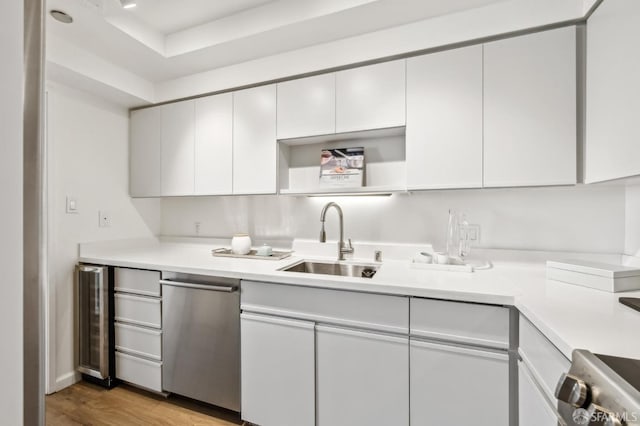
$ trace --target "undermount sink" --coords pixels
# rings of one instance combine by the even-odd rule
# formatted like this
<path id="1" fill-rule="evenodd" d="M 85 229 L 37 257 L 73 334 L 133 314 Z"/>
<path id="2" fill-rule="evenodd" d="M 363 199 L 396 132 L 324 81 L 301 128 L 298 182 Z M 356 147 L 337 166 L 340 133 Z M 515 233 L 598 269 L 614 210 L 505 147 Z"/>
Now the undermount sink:
<path id="1" fill-rule="evenodd" d="M 292 272 L 296 272 L 316 274 L 332 275 L 350 277 L 373 278 L 379 267 L 378 265 L 334 262 L 329 262 L 307 261 L 304 260 L 281 269 L 281 271 Z"/>

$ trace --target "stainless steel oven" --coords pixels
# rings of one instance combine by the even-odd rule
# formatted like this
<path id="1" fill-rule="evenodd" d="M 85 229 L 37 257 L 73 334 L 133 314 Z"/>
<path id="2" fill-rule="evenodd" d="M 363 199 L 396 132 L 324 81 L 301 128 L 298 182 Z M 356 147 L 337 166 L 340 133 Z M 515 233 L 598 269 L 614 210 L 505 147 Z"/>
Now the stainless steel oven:
<path id="1" fill-rule="evenodd" d="M 78 370 L 84 378 L 107 387 L 112 387 L 115 383 L 113 351 L 114 340 L 112 310 L 113 298 L 111 275 L 107 266 L 79 264 L 76 268 L 77 304 L 78 354 Z"/>
<path id="2" fill-rule="evenodd" d="M 575 350 L 572 354 L 572 364 L 568 373 L 562 375 L 556 389 L 556 396 L 558 400 L 558 411 L 562 419 L 568 425 L 640 426 L 640 360 L 629 359 L 596 354 L 583 350 Z"/>

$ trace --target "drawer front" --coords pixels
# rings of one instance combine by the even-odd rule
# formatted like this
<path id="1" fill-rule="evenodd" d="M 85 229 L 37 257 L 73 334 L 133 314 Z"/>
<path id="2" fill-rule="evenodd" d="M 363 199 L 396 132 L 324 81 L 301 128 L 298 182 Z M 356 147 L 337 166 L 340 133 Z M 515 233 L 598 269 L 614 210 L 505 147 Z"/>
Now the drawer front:
<path id="1" fill-rule="evenodd" d="M 115 268 L 115 278 L 114 287 L 115 291 L 120 291 L 158 297 L 161 295 L 160 276 L 160 272 L 156 271 L 152 271 L 122 268 Z"/>
<path id="2" fill-rule="evenodd" d="M 115 294 L 115 321 L 123 322 L 156 328 L 161 328 L 161 303 L 160 299 L 123 294 Z"/>
<path id="3" fill-rule="evenodd" d="M 162 388 L 161 379 L 162 363 L 154 361 L 147 360 L 127 354 L 116 352 L 116 377 L 126 382 L 157 392 L 162 392 Z"/>
<path id="4" fill-rule="evenodd" d="M 162 358 L 161 354 L 162 332 L 157 330 L 119 323 L 115 323 L 115 350 L 160 361 Z"/>
<path id="5" fill-rule="evenodd" d="M 414 336 L 425 338 L 458 342 L 469 344 L 505 349 L 509 349 L 509 309 L 504 307 L 429 299 L 411 298 L 411 316 L 410 333 Z"/>
<path id="6" fill-rule="evenodd" d="M 532 378 L 527 368 L 520 360 L 518 363 L 518 387 L 519 405 L 518 409 L 519 419 L 519 426 L 557 426 L 559 417 L 556 410 L 538 388 L 534 378 Z"/>
<path id="7" fill-rule="evenodd" d="M 436 425 L 509 426 L 509 357 L 507 352 L 468 348 L 460 346 L 433 343 L 411 339 L 410 345 L 411 374 L 410 394 L 411 426 Z M 461 411 L 461 401 L 464 407 Z"/>
<path id="8" fill-rule="evenodd" d="M 554 394 L 556 385 L 562 373 L 566 373 L 570 367 L 570 361 L 524 316 L 520 315 L 519 327 L 520 345 L 519 352 L 525 363 L 550 399 L 555 400 Z"/>
<path id="9" fill-rule="evenodd" d="M 243 311 L 300 319 L 329 324 L 337 324 L 355 328 L 370 329 L 403 334 L 408 333 L 408 312 L 409 306 L 407 297 L 383 295 L 337 290 L 248 281 L 242 281 L 241 288 L 241 307 Z"/>

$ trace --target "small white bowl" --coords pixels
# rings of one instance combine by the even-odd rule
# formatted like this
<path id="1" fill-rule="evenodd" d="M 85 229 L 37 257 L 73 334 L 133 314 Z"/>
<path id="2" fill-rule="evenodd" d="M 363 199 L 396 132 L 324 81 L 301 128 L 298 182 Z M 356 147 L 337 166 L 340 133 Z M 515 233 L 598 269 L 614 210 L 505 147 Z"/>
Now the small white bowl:
<path id="1" fill-rule="evenodd" d="M 264 244 L 264 245 L 257 248 L 256 251 L 256 255 L 261 256 L 271 256 L 272 254 L 272 247 L 266 244 Z"/>
<path id="2" fill-rule="evenodd" d="M 442 252 L 435 252 L 434 255 L 434 263 L 439 264 L 448 264 L 450 260 L 450 258 L 446 253 Z"/>

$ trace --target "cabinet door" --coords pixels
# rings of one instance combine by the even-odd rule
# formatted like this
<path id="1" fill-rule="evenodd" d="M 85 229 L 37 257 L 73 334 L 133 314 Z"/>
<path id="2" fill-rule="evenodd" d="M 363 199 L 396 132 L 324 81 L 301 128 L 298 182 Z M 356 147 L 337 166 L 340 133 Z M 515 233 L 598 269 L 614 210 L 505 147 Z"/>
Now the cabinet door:
<path id="1" fill-rule="evenodd" d="M 310 322 L 243 313 L 241 317 L 241 346 L 242 416 L 243 420 L 263 426 L 313 426 L 315 422 L 315 383 L 314 364 L 315 360 L 314 323 Z"/>
<path id="2" fill-rule="evenodd" d="M 195 101 L 195 184 L 195 195 L 212 195 L 231 194 L 232 190 L 233 135 L 233 98 L 231 93 L 201 98 Z"/>
<path id="3" fill-rule="evenodd" d="M 484 46 L 484 187 L 576 184 L 576 145 L 576 31 L 573 26 L 489 43 Z"/>
<path id="4" fill-rule="evenodd" d="M 162 106 L 162 124 L 161 195 L 168 196 L 192 195 L 194 191 L 194 101 L 185 101 Z"/>
<path id="5" fill-rule="evenodd" d="M 365 332 L 321 326 L 316 326 L 317 352 L 317 426 L 390 426 L 409 425 L 409 390 L 408 339 L 404 337 L 394 337 Z"/>
<path id="6" fill-rule="evenodd" d="M 587 27 L 586 84 L 586 149 L 585 182 L 589 183 L 631 176 L 640 174 L 640 127 L 637 122 L 640 115 L 640 54 L 640 27 L 637 22 L 640 15 L 640 2 L 633 0 L 619 0 L 602 2 L 589 19 Z"/>
<path id="7" fill-rule="evenodd" d="M 276 153 L 277 149 L 276 132 L 276 85 L 268 85 L 240 91 L 234 93 L 233 153 L 233 194 L 267 194 L 276 192 Z"/>
<path id="8" fill-rule="evenodd" d="M 540 391 L 533 378 L 527 370 L 522 361 L 518 362 L 518 406 L 519 426 L 558 426 L 558 417 L 556 411 Z"/>
<path id="9" fill-rule="evenodd" d="M 405 59 L 341 71 L 336 74 L 336 133 L 400 126 L 404 126 L 406 121 L 405 110 L 405 73 Z"/>
<path id="10" fill-rule="evenodd" d="M 411 372 L 410 384 L 411 406 L 411 424 L 415 426 L 453 424 L 483 426 L 509 426 L 509 370 L 508 355 L 504 353 L 411 340 L 410 346 Z"/>
<path id="11" fill-rule="evenodd" d="M 143 109 L 131 112 L 130 133 L 130 196 L 135 197 L 152 197 L 161 195 L 161 107 Z"/>
<path id="12" fill-rule="evenodd" d="M 408 189 L 461 188 L 482 187 L 482 95 L 483 91 L 482 72 L 482 46 L 472 46 L 466 48 L 458 49 L 412 58 L 407 61 L 407 120 L 406 139 L 407 183 Z"/>
<path id="13" fill-rule="evenodd" d="M 278 139 L 292 138 L 335 133 L 335 73 L 331 73 L 277 84 L 277 135 Z"/>

